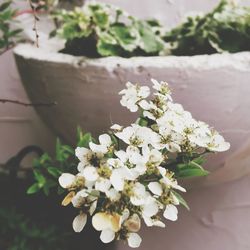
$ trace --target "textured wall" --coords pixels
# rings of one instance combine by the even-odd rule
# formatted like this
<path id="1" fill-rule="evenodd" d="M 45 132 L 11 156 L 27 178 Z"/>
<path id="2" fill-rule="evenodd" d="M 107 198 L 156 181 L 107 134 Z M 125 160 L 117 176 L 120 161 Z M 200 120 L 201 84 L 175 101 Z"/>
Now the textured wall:
<path id="1" fill-rule="evenodd" d="M 180 220 L 176 223 L 169 222 L 166 229 L 148 229 L 143 232 L 143 243 L 140 249 L 147 250 L 153 249 L 158 250 L 166 249 L 171 250 L 250 250 L 250 240 L 249 236 L 250 228 L 250 198 L 249 194 L 250 184 L 250 178 L 247 174 L 244 178 L 225 184 L 207 188 L 192 189 L 186 197 L 191 207 L 191 212 L 180 211 Z M 41 121 L 32 108 L 28 108 L 9 104 L 4 104 L 0 103 L 0 162 L 4 162 L 19 149 L 28 144 L 38 144 L 50 150 L 54 139 L 51 133 L 48 129 Z M 106 0 L 106 2 L 115 3 L 126 9 L 132 14 L 143 17 L 157 17 L 162 19 L 167 25 L 172 26 L 180 21 L 181 17 L 188 11 L 210 10 L 217 0 L 121 0 Z M 28 100 L 18 77 L 11 53 L 8 53 L 0 58 L 0 98 L 9 98 L 13 99 Z M 127 249 L 127 247 L 120 243 L 119 250 Z M 249 4 L 250 0 L 241 2 Z"/>

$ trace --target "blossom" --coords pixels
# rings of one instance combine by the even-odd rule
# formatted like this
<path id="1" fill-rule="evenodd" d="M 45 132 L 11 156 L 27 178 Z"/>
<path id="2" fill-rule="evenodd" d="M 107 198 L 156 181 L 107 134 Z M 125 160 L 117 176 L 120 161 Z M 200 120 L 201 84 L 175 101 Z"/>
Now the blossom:
<path id="1" fill-rule="evenodd" d="M 101 154 L 105 154 L 108 153 L 109 150 L 112 144 L 112 142 L 111 137 L 107 134 L 103 134 L 99 136 L 99 140 L 100 144 L 99 145 L 92 142 L 89 143 L 89 146 L 92 151 L 93 152 L 99 154 L 97 153 Z"/>
<path id="2" fill-rule="evenodd" d="M 122 106 L 126 107 L 132 112 L 136 112 L 138 109 L 138 103 L 142 100 L 148 97 L 150 93 L 150 89 L 148 87 L 144 86 L 145 87 L 140 87 L 139 85 L 135 85 L 129 82 L 127 82 L 126 85 L 127 89 L 125 89 L 119 92 L 120 95 L 122 95 L 122 98 L 120 102 Z"/>
<path id="3" fill-rule="evenodd" d="M 140 246 L 142 239 L 138 233 L 143 222 L 149 227 L 155 226 L 165 228 L 162 216 L 167 220 L 174 221 L 178 220 L 178 206 L 185 203 L 179 192 L 186 192 L 186 189 L 178 184 L 177 175 L 183 169 L 188 172 L 193 161 L 201 172 L 203 169 L 198 163 L 205 152 L 220 152 L 228 150 L 230 145 L 221 135 L 207 124 L 203 122 L 195 120 L 189 111 L 184 110 L 182 105 L 173 102 L 169 85 L 165 82 L 158 82 L 152 78 L 154 92 L 151 100 L 146 99 L 150 93 L 149 88 L 127 83 L 127 89 L 120 92 L 122 96 L 121 104 L 133 112 L 142 109 L 140 119 L 126 127 L 115 124 L 111 126 L 110 134 L 103 134 L 99 136 L 99 142 L 95 142 L 91 138 L 85 147 L 76 147 L 75 154 L 79 161 L 76 174 L 64 173 L 59 177 L 59 185 L 68 191 L 62 202 L 63 206 L 71 205 L 80 212 L 73 220 L 72 226 L 75 232 L 81 232 L 86 224 L 88 215 L 92 217 L 92 224 L 95 229 L 100 232 L 100 238 L 102 242 L 107 243 L 117 239 L 125 239 L 130 247 L 135 248 Z"/>
<path id="4" fill-rule="evenodd" d="M 125 128 L 120 132 L 115 133 L 115 134 L 118 138 L 122 140 L 129 145 L 131 145 L 137 147 L 141 147 L 149 145 L 154 139 L 156 137 L 156 133 L 151 129 L 150 128 L 141 126 L 136 124 L 132 124 L 131 126 Z"/>
<path id="5" fill-rule="evenodd" d="M 158 96 L 164 97 L 165 100 L 169 100 L 172 101 L 171 92 L 171 91 L 167 82 L 165 82 L 161 81 L 160 83 L 156 80 L 155 79 L 151 79 L 151 81 L 153 84 L 153 89 L 154 89 L 158 91 L 154 94 L 156 95 L 160 95 Z"/>

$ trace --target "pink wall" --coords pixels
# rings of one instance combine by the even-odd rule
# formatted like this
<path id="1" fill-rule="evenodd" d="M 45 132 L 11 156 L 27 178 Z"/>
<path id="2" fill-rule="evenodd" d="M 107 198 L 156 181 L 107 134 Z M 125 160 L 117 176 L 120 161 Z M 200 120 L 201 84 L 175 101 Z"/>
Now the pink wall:
<path id="1" fill-rule="evenodd" d="M 142 230 L 143 242 L 140 249 L 147 250 L 218 250 L 250 250 L 250 240 L 249 236 L 250 228 L 250 178 L 248 175 L 243 178 L 236 181 L 207 188 L 197 188 L 190 191 L 186 197 L 191 207 L 191 213 L 184 210 L 180 210 L 180 220 L 176 223 L 168 222 L 166 229 L 152 229 Z M 54 138 L 51 132 L 44 124 L 37 115 L 32 108 L 23 107 L 12 104 L 4 104 L 0 103 L 0 163 L 4 162 L 11 156 L 24 146 L 30 144 L 36 144 L 41 146 L 48 150 L 52 150 Z M 115 3 L 123 7 L 128 10 L 133 14 L 144 17 L 156 17 L 161 18 L 167 25 L 172 26 L 179 22 L 181 18 L 187 11 L 194 10 L 209 10 L 218 0 L 153 0 L 106 0 L 105 2 Z M 28 101 L 27 97 L 18 76 L 11 52 L 0 57 L 0 98 L 7 98 Z M 119 244 L 119 250 L 128 249 L 123 244 Z M 250 0 L 241 2 L 249 4 Z"/>

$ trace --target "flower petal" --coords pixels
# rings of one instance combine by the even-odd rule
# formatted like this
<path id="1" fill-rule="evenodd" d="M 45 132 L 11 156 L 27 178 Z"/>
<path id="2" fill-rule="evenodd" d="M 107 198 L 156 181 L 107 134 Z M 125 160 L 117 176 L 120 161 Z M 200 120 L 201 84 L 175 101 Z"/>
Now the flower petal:
<path id="1" fill-rule="evenodd" d="M 81 232 L 86 224 L 87 220 L 87 215 L 83 213 L 82 213 L 78 215 L 77 215 L 73 221 L 73 225 L 72 223 L 74 231 L 79 233 L 80 232 Z"/>
<path id="2" fill-rule="evenodd" d="M 178 218 L 178 211 L 176 207 L 174 205 L 170 204 L 168 205 L 167 205 L 163 215 L 164 215 L 165 218 L 172 221 L 176 221 Z"/>
<path id="3" fill-rule="evenodd" d="M 63 173 L 59 178 L 59 182 L 60 186 L 64 188 L 68 188 L 72 185 L 75 180 L 76 177 L 74 175 L 67 173 Z"/>
<path id="4" fill-rule="evenodd" d="M 140 236 L 136 233 L 129 233 L 128 236 L 128 240 L 127 238 L 128 242 L 128 245 L 132 248 L 136 248 L 140 246 L 142 240 Z"/>
<path id="5" fill-rule="evenodd" d="M 94 167 L 88 166 L 90 167 L 85 167 L 83 171 L 83 175 L 85 179 L 86 177 L 86 180 L 91 181 L 96 181 L 98 177 L 97 169 Z"/>
<path id="6" fill-rule="evenodd" d="M 98 231 L 101 231 L 106 229 L 110 229 L 110 219 L 109 214 L 100 212 L 101 213 L 96 213 L 92 218 L 92 224 L 94 228 Z"/>
<path id="7" fill-rule="evenodd" d="M 150 182 L 148 186 L 149 190 L 154 194 L 160 196 L 162 193 L 163 192 L 162 187 L 160 184 L 161 183 L 155 182 Z"/>
<path id="8" fill-rule="evenodd" d="M 112 174 L 110 178 L 111 183 L 116 190 L 118 191 L 122 191 L 124 186 L 124 180 L 122 176 L 121 177 L 121 173 L 120 169 L 115 169 Z"/>
<path id="9" fill-rule="evenodd" d="M 100 237 L 101 241 L 104 243 L 108 243 L 114 240 L 115 236 L 115 232 L 114 232 L 110 229 L 106 229 L 102 231 Z"/>

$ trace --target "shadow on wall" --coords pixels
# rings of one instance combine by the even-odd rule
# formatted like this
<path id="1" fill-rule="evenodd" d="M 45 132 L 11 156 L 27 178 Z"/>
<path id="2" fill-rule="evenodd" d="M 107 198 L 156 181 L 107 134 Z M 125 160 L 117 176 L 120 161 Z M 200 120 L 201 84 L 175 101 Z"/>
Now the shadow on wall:
<path id="1" fill-rule="evenodd" d="M 14 155 L 22 148 L 27 145 L 38 145 L 46 150 L 52 152 L 54 144 L 55 137 L 52 133 L 41 120 L 32 107 L 26 107 L 14 104 L 6 103 L 0 103 L 0 139 L 1 137 L 0 146 L 0 163 L 5 163 L 8 159 Z M 8 52 L 0 57 L 0 73 L 1 77 L 0 86 L 0 98 L 17 100 L 25 102 L 30 102 L 20 81 L 13 58 L 12 52 Z"/>

